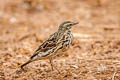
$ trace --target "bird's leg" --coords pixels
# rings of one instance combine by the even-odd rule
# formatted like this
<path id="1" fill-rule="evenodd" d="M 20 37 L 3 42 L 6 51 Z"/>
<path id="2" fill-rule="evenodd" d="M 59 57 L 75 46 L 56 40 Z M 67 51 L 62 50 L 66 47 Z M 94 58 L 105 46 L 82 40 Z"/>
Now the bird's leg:
<path id="1" fill-rule="evenodd" d="M 53 72 L 53 64 L 52 59 L 49 59 L 51 66 Z"/>
<path id="2" fill-rule="evenodd" d="M 53 72 L 53 68 L 55 68 L 58 72 L 59 74 L 60 72 L 57 68 L 53 66 L 53 60 L 51 59 L 49 59 L 51 66 Z"/>

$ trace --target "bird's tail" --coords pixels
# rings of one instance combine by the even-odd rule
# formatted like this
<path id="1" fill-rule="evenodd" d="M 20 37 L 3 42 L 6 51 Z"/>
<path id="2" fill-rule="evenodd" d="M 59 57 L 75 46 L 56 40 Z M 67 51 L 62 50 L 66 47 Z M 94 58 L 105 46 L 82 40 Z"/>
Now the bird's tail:
<path id="1" fill-rule="evenodd" d="M 25 66 L 33 61 L 31 59 L 29 60 L 25 63 L 21 65 L 20 64 L 21 69 L 25 70 L 24 69 L 24 65 Z"/>

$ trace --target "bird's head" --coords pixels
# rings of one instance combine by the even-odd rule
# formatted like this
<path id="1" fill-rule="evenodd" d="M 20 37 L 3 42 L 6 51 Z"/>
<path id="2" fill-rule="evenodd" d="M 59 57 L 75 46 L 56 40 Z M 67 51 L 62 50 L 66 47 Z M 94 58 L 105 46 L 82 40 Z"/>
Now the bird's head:
<path id="1" fill-rule="evenodd" d="M 63 31 L 67 31 L 71 30 L 72 26 L 76 25 L 77 24 L 79 23 L 77 22 L 66 21 L 64 22 L 59 26 L 59 30 Z"/>

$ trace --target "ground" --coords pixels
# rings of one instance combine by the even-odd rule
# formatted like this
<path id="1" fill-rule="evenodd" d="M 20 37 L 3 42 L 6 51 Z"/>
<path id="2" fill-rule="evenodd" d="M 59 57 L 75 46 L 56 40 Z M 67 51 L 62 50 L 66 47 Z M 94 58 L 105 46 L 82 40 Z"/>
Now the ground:
<path id="1" fill-rule="evenodd" d="M 0 0 L 0 80 L 120 80 L 120 25 L 120 0 Z M 60 24 L 65 21 L 78 21 L 79 23 L 78 25 L 74 26 L 72 31 L 74 35 L 74 40 L 71 48 L 67 51 L 65 56 L 62 56 L 54 59 L 54 65 L 60 72 L 59 74 L 56 69 L 52 70 L 48 60 L 42 60 L 31 63 L 25 67 L 25 71 L 20 70 L 19 66 L 28 60 L 29 58 L 34 52 L 42 42 L 48 38 L 50 34 L 54 33 L 58 28 Z"/>

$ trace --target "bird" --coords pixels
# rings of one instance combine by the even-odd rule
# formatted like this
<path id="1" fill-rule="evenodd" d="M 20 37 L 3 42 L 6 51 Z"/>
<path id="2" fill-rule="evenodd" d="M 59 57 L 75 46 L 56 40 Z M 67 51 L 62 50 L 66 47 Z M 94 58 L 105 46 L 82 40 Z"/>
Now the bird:
<path id="1" fill-rule="evenodd" d="M 76 22 L 66 21 L 62 23 L 61 23 L 57 31 L 51 35 L 50 36 L 47 40 L 43 42 L 33 54 L 28 61 L 23 64 L 19 67 L 22 67 L 20 68 L 24 70 L 24 66 L 25 66 L 30 63 L 35 61 L 47 59 L 49 60 L 53 71 L 54 66 L 53 68 L 53 59 L 58 55 L 63 53 L 61 52 L 63 52 L 69 49 L 70 45 L 71 45 L 73 40 L 72 27 L 80 22 Z"/>

